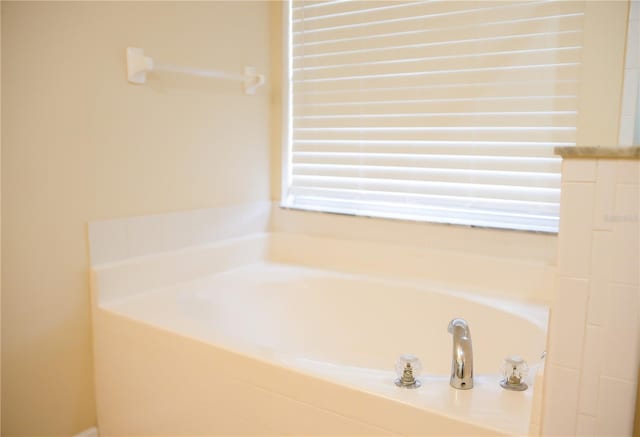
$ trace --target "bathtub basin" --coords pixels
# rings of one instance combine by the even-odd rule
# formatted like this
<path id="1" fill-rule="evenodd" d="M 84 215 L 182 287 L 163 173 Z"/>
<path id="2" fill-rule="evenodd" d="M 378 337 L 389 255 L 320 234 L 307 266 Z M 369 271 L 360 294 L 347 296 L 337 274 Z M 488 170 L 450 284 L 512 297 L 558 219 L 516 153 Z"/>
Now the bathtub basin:
<path id="1" fill-rule="evenodd" d="M 382 435 L 529 435 L 540 356 L 545 348 L 547 307 L 482 294 L 440 282 L 429 281 L 419 263 L 425 260 L 405 248 L 377 247 L 338 241 L 316 243 L 337 255 L 325 263 L 301 254 L 318 249 L 308 237 L 264 233 L 200 247 L 94 267 L 92 279 L 97 398 L 100 430 L 103 435 L 245 435 L 249 434 Z M 475 389 L 464 391 L 455 390 L 448 385 L 452 343 L 446 325 L 455 316 L 468 320 L 474 344 Z M 509 354 L 520 354 L 531 364 L 530 389 L 524 392 L 503 391 L 498 384 L 502 359 Z M 394 385 L 394 363 L 402 353 L 414 353 L 423 361 L 422 388 L 415 390 L 400 389 Z"/>

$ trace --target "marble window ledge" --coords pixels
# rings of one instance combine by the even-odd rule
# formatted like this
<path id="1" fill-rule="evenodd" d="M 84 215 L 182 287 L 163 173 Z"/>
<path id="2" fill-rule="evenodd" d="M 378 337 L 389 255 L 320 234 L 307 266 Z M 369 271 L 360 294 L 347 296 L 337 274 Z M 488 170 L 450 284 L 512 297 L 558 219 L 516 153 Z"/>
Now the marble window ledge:
<path id="1" fill-rule="evenodd" d="M 588 159 L 632 159 L 636 160 L 640 159 L 640 146 L 622 147 L 602 147 L 580 146 L 572 146 L 568 147 L 554 147 L 554 153 L 565 159 L 585 158 Z"/>

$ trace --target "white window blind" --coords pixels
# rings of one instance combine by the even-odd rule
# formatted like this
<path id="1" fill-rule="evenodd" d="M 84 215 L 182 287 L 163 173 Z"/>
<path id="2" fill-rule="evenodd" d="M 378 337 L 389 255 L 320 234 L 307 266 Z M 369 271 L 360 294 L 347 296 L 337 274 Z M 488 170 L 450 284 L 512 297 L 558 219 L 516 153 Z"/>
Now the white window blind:
<path id="1" fill-rule="evenodd" d="M 551 1 L 390 1 L 335 1 L 320 2 L 294 1 L 290 6 L 290 138 L 284 206 L 320 211 L 503 228 L 556 232 L 558 227 L 560 187 L 560 159 L 553 155 L 553 147 L 576 144 L 576 98 L 582 41 L 583 2 Z"/>

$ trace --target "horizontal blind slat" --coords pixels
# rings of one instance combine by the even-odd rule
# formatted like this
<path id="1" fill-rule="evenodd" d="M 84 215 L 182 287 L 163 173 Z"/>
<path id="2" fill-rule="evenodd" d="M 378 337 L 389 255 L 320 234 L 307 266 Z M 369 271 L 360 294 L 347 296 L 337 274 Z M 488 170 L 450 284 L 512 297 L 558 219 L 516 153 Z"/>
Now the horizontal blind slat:
<path id="1" fill-rule="evenodd" d="M 545 142 L 523 141 L 519 142 L 507 141 L 449 141 L 407 140 L 403 141 L 393 140 L 372 140 L 365 142 L 358 140 L 339 140 L 335 141 L 319 140 L 299 140 L 293 142 L 292 147 L 293 152 L 313 152 L 348 153 L 361 153 L 366 150 L 375 153 L 386 153 L 409 154 L 471 156 L 481 155 L 486 156 L 525 157 L 554 157 L 553 148 L 561 146 L 570 146 L 572 142 Z"/>
<path id="2" fill-rule="evenodd" d="M 416 206 L 440 208 L 444 209 L 467 208 L 474 206 L 483 211 L 495 211 L 503 213 L 522 214 L 531 213 L 542 216 L 548 215 L 552 216 L 558 213 L 559 207 L 559 202 L 547 202 L 508 200 L 497 198 L 475 198 L 463 196 L 427 194 L 397 192 L 367 191 L 343 189 L 314 187 L 293 187 L 291 193 L 302 198 L 319 198 L 361 202 L 382 202 L 407 207 Z"/>
<path id="3" fill-rule="evenodd" d="M 365 118 L 384 117 L 388 115 L 418 116 L 428 114 L 435 116 L 442 114 L 448 114 L 455 116 L 472 113 L 485 114 L 509 113 L 516 114 L 532 113 L 532 115 L 540 113 L 575 113 L 577 109 L 577 99 L 573 96 L 552 97 L 538 96 L 503 98 L 484 98 L 476 100 L 471 98 L 451 99 L 422 99 L 414 95 L 413 98 L 383 101 L 377 100 L 364 101 L 315 103 L 298 103 L 293 113 L 293 117 L 304 119 L 341 118 L 353 118 L 361 116 Z"/>
<path id="4" fill-rule="evenodd" d="M 428 209 L 445 211 L 474 212 L 481 214 L 490 214 L 519 217 L 557 218 L 559 203 L 549 202 L 519 201 L 485 198 L 475 198 L 440 195 L 430 195 L 397 193 L 372 191 L 364 193 L 352 190 L 329 189 L 319 188 L 301 188 L 292 190 L 299 202 L 308 202 L 312 199 L 325 203 L 330 203 L 336 201 L 347 207 L 373 208 L 380 207 L 386 209 L 390 206 L 394 206 L 401 212 L 414 209 Z"/>
<path id="5" fill-rule="evenodd" d="M 434 127 L 412 127 L 405 126 L 394 128 L 368 128 L 364 129 L 352 128 L 323 128 L 319 129 L 307 128 L 293 129 L 293 141 L 302 140 L 358 140 L 362 143 L 372 140 L 396 141 L 400 140 L 463 141 L 489 141 L 496 142 L 515 141 L 558 142 L 575 142 L 575 128 L 567 127 L 553 127 L 549 126 L 535 127 L 464 126 Z"/>
<path id="6" fill-rule="evenodd" d="M 557 188 L 519 186 L 485 185 L 474 183 L 423 181 L 411 181 L 387 180 L 368 178 L 329 177 L 303 176 L 292 176 L 293 186 L 306 187 L 333 188 L 369 191 L 396 192 L 404 192 L 424 194 L 451 195 L 467 197 L 490 198 L 497 198 L 511 200 L 528 200 L 542 202 L 554 202 L 559 201 L 559 184 Z"/>
<path id="7" fill-rule="evenodd" d="M 515 127 L 519 126 L 526 127 L 551 126 L 560 127 L 574 127 L 576 123 L 576 111 L 561 112 L 555 111 L 537 113 L 531 112 L 513 112 L 485 113 L 462 113 L 450 114 L 436 113 L 414 114 L 364 114 L 349 116 L 302 116 L 294 117 L 294 124 L 296 128 L 313 128 L 318 129 L 335 127 L 340 128 L 355 127 L 363 129 L 379 127 L 424 127 L 451 126 L 474 126 L 485 127 L 496 126 Z"/>
<path id="8" fill-rule="evenodd" d="M 373 88 L 359 87 L 358 89 L 330 90 L 305 89 L 300 87 L 294 87 L 295 93 L 292 98 L 295 113 L 309 105 L 361 106 L 365 109 L 369 108 L 372 103 L 387 105 L 398 103 L 402 104 L 410 102 L 440 104 L 444 102 L 453 102 L 464 104 L 466 108 L 471 104 L 482 106 L 489 102 L 510 103 L 517 99 L 521 103 L 532 101 L 539 105 L 540 98 L 549 103 L 548 108 L 553 108 L 556 101 L 571 99 L 576 108 L 577 81 L 572 79 L 555 81 L 549 80 L 539 80 L 513 81 L 498 83 L 494 77 L 492 82 L 458 83 L 437 85 L 429 84 L 410 86 L 396 82 L 387 87 Z"/>
<path id="9" fill-rule="evenodd" d="M 469 183 L 473 184 L 547 188 L 558 188 L 560 184 L 560 174 L 533 172 L 494 171 L 479 169 L 444 169 L 405 167 L 379 166 L 349 165 L 294 165 L 292 171 L 294 178 L 298 176 L 316 176 L 322 178 L 357 178 L 411 182 L 415 181 L 432 182 Z"/>
<path id="10" fill-rule="evenodd" d="M 505 171 L 538 172 L 559 174 L 561 161 L 559 158 L 515 157 L 472 155 L 461 156 L 455 155 L 404 154 L 396 153 L 375 153 L 371 152 L 355 153 L 344 152 L 340 153 L 328 152 L 293 152 L 292 161 L 293 166 L 309 164 L 307 165 L 347 165 L 411 167 L 455 169 L 462 169 L 477 168 L 486 170 Z"/>
<path id="11" fill-rule="evenodd" d="M 513 82 L 522 83 L 532 81 L 575 80 L 578 73 L 579 64 L 575 62 L 563 64 L 533 64 L 525 66 L 511 66 L 507 65 L 490 67 L 469 67 L 458 69 L 427 71 L 409 71 L 401 74 L 375 73 L 365 74 L 343 77 L 312 79 L 308 81 L 300 79 L 293 81 L 293 94 L 300 92 L 337 91 L 350 91 L 359 88 L 364 92 L 368 89 L 391 88 L 399 86 L 406 87 L 423 87 L 427 89 L 442 86 L 451 86 L 492 83 L 498 77 L 506 83 Z M 453 95 L 460 96 L 461 92 Z"/>

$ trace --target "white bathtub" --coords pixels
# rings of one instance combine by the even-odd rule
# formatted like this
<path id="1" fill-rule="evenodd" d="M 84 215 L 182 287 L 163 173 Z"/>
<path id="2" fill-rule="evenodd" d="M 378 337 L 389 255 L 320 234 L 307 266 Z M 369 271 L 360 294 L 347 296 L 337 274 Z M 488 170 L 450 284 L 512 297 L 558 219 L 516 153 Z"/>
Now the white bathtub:
<path id="1" fill-rule="evenodd" d="M 428 280 L 430 267 L 437 261 L 418 251 L 400 247 L 267 233 L 205 246 L 94 267 L 93 280 L 96 375 L 99 426 L 102 435 L 259 435 L 271 434 L 362 435 L 528 435 L 535 390 L 535 375 L 546 341 L 547 307 L 492 297 Z M 452 347 L 446 324 L 454 317 L 466 318 L 471 328 L 474 352 L 475 388 L 460 392 L 448 386 Z M 524 392 L 507 392 L 498 386 L 502 358 L 510 354 L 520 354 L 532 364 L 531 388 Z M 414 391 L 395 387 L 393 365 L 400 354 L 409 352 L 419 356 L 423 363 L 422 387 Z"/>

